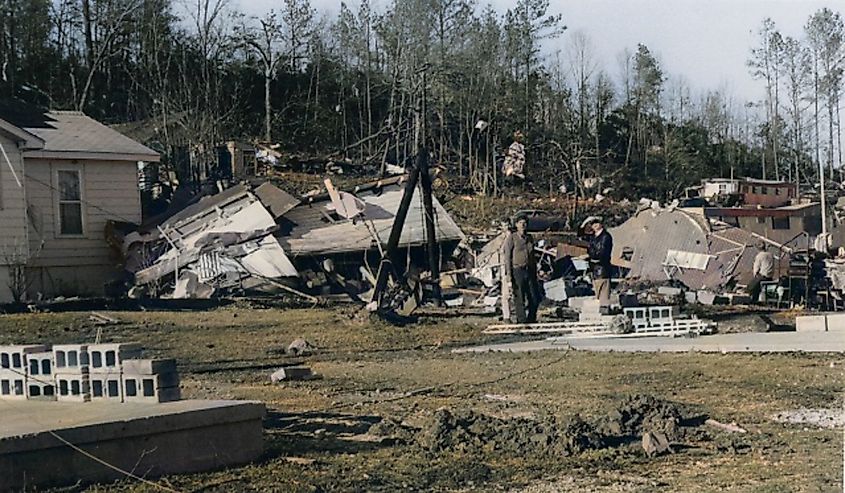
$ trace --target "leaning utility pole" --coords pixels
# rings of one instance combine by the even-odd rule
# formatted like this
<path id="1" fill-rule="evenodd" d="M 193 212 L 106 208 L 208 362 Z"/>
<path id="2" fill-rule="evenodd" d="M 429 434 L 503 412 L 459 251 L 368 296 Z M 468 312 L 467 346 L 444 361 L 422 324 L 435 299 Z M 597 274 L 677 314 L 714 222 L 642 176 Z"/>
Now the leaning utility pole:
<path id="1" fill-rule="evenodd" d="M 420 111 L 417 116 L 417 125 L 419 136 L 418 143 L 420 183 L 422 193 L 424 212 L 424 220 L 426 231 L 426 240 L 433 299 L 439 305 L 441 300 L 440 291 L 440 263 L 438 247 L 436 237 L 436 221 L 432 195 L 432 183 L 429 168 L 429 153 L 427 147 L 427 66 L 422 69 L 422 85 Z"/>

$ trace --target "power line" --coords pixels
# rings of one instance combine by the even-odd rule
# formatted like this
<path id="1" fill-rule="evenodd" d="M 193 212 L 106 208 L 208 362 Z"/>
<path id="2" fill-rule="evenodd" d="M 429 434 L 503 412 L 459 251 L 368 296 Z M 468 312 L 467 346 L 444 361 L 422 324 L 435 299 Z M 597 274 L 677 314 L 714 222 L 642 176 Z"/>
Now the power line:
<path id="1" fill-rule="evenodd" d="M 128 219 L 117 213 L 108 210 L 94 203 L 82 198 L 80 193 L 79 202 L 112 216 L 116 217 L 122 221 L 129 223 L 135 223 L 136 221 Z M 52 184 L 31 176 L 32 175 L 25 175 L 26 179 L 47 187 L 53 191 L 60 192 L 59 188 Z"/>

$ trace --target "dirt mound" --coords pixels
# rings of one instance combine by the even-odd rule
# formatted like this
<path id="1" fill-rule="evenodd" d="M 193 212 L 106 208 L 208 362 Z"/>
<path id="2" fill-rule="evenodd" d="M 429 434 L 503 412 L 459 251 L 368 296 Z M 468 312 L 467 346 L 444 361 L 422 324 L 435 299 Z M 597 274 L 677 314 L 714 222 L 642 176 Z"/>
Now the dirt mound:
<path id="1" fill-rule="evenodd" d="M 389 437 L 393 438 L 403 443 L 409 443 L 414 442 L 419 429 L 409 426 L 398 420 L 391 418 L 384 418 L 379 422 L 374 424 L 369 428 L 368 433 L 376 436 Z"/>
<path id="2" fill-rule="evenodd" d="M 663 433 L 671 440 L 680 438 L 681 433 L 680 424 L 682 417 L 682 411 L 678 405 L 649 395 L 636 395 L 627 397 L 619 406 L 612 410 L 608 414 L 600 423 L 599 429 L 606 435 L 617 436 L 640 436 L 647 432 L 658 432 Z"/>
<path id="3" fill-rule="evenodd" d="M 454 411 L 442 409 L 436 412 L 433 421 L 417 435 L 417 443 L 424 448 L 433 452 L 449 450 L 458 451 L 468 451 L 483 450 L 487 452 L 502 452 L 519 455 L 535 454 L 562 455 L 569 455 L 602 446 L 602 438 L 593 427 L 577 416 L 562 419 L 551 416 L 538 420 L 520 418 L 502 419 L 468 410 Z"/>

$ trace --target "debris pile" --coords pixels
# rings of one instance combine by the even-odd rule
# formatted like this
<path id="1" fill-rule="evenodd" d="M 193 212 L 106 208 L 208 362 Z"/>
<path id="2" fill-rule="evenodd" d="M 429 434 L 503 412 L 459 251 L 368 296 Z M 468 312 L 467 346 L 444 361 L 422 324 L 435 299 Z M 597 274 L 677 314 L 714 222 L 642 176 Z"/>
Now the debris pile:
<path id="1" fill-rule="evenodd" d="M 577 416 L 561 418 L 550 416 L 538 421 L 525 418 L 502 419 L 468 410 L 454 411 L 441 409 L 436 412 L 432 423 L 418 434 L 417 439 L 419 445 L 433 453 L 447 450 L 458 451 L 470 451 L 480 449 L 522 455 L 537 454 L 560 455 L 569 455 L 602 447 L 602 437 L 587 423 Z"/>
<path id="2" fill-rule="evenodd" d="M 671 439 L 680 439 L 680 425 L 682 418 L 682 411 L 676 404 L 647 395 L 628 396 L 618 407 L 610 411 L 601 425 L 601 429 L 605 434 L 615 436 L 638 436 L 648 432 L 664 434 Z"/>
<path id="3" fill-rule="evenodd" d="M 210 298 L 216 291 L 235 288 L 260 290 L 280 286 L 279 280 L 297 276 L 296 270 L 273 234 L 278 227 L 274 219 L 296 205 L 299 201 L 270 185 L 265 184 L 254 191 L 241 184 L 212 196 L 205 197 L 160 224 L 126 235 L 123 240 L 126 269 L 134 274 L 135 286 L 129 295 L 139 296 L 144 293 L 154 296 L 178 298 Z"/>
<path id="4" fill-rule="evenodd" d="M 684 439 L 684 409 L 678 405 L 649 395 L 634 395 L 626 398 L 610 412 L 594 421 L 589 421 L 577 416 L 544 416 L 536 419 L 519 417 L 505 419 L 470 410 L 452 410 L 443 408 L 436 411 L 430 422 L 421 428 L 414 428 L 396 420 L 386 419 L 370 427 L 368 434 L 390 437 L 408 443 L 414 443 L 425 450 L 434 453 L 451 451 L 469 453 L 477 451 L 492 452 L 523 456 L 533 455 L 566 456 L 596 449 L 610 447 L 642 437 L 646 454 L 650 456 L 671 450 L 671 443 Z"/>

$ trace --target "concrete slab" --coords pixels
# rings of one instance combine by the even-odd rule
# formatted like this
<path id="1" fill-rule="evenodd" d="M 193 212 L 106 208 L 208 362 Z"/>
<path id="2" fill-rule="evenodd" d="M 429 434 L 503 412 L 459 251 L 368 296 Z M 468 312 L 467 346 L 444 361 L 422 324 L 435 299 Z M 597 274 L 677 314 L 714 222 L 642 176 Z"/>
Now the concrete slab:
<path id="1" fill-rule="evenodd" d="M 687 338 L 654 337 L 630 338 L 555 338 L 543 340 L 477 346 L 457 349 L 453 351 L 457 353 L 474 352 L 525 352 L 543 350 L 566 350 L 570 349 L 594 351 L 637 352 L 714 352 L 718 353 L 735 352 L 845 352 L 845 332 L 804 333 L 800 332 L 775 332 L 771 333 L 750 333 L 720 334 Z"/>
<path id="2" fill-rule="evenodd" d="M 827 323 L 825 315 L 814 315 L 812 316 L 797 316 L 795 320 L 796 324 L 796 332 L 827 332 Z"/>
<path id="3" fill-rule="evenodd" d="M 830 313 L 826 315 L 827 321 L 827 331 L 840 331 L 845 332 L 845 312 L 841 312 L 837 313 Z"/>
<path id="4" fill-rule="evenodd" d="M 259 457 L 263 450 L 262 436 L 264 405 L 258 402 L 185 400 L 160 404 L 99 402 L 81 403 L 25 401 L 0 401 L 3 418 L 0 422 L 0 491 L 68 485 L 79 481 L 83 484 L 115 480 L 124 477 L 121 473 L 105 466 L 63 443 L 57 436 L 110 464 L 147 478 L 168 474 L 202 471 L 249 462 Z"/>

